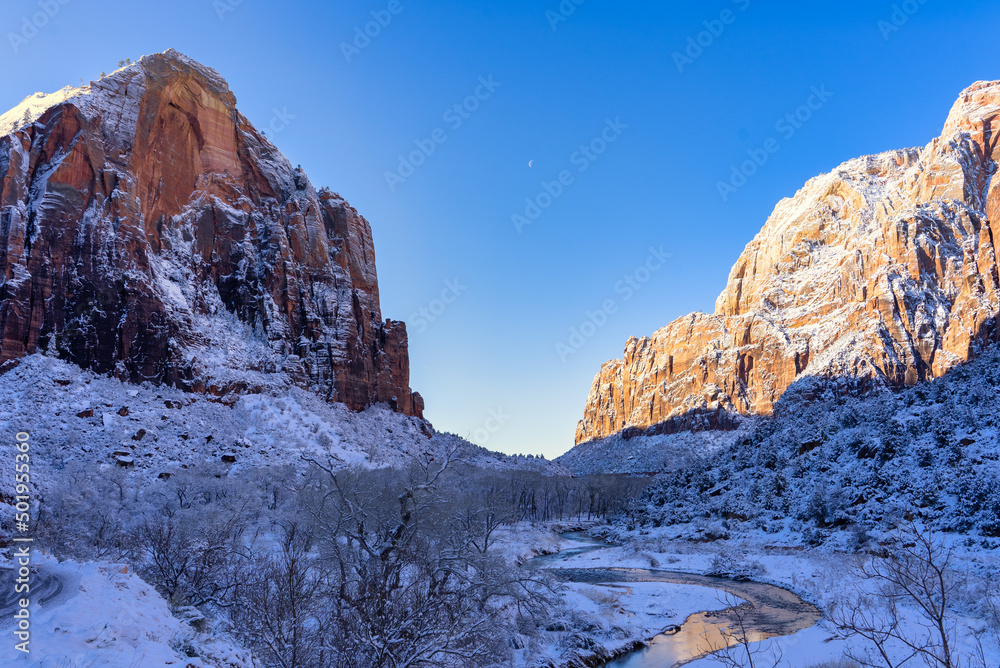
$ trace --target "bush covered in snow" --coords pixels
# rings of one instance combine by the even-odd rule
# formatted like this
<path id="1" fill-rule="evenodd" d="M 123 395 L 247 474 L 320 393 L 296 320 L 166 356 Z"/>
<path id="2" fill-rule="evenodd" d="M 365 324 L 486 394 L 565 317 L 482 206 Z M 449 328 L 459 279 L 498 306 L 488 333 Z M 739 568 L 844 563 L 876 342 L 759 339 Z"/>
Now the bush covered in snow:
<path id="1" fill-rule="evenodd" d="M 346 467 L 336 456 L 307 457 L 297 464 L 234 468 L 221 462 L 207 462 L 155 479 L 138 470 L 75 459 L 58 470 L 60 484 L 39 489 L 39 510 L 33 531 L 37 541 L 59 557 L 124 564 L 156 589 L 177 617 L 196 630 L 231 636 L 251 650 L 261 666 L 335 668 L 373 665 L 450 666 L 492 665 L 536 648 L 557 586 L 540 570 L 520 569 L 512 558 L 511 528 L 537 521 L 596 521 L 620 512 L 636 490 L 629 480 L 551 476 L 534 471 L 483 468 L 466 460 L 468 448 L 458 448 L 392 468 Z"/>
<path id="2" fill-rule="evenodd" d="M 62 557 L 124 563 L 157 589 L 178 616 L 196 628 L 215 628 L 236 638 L 252 651 L 261 666 L 340 668 L 374 665 L 453 666 L 493 665 L 516 650 L 509 637 L 530 638 L 544 621 L 552 586 L 542 571 L 525 571 L 507 562 L 505 551 L 495 545 L 500 525 L 514 521 L 522 498 L 531 496 L 527 487 L 511 483 L 509 474 L 479 470 L 445 456 L 397 469 L 335 468 L 336 459 L 313 460 L 305 471 L 289 466 L 231 472 L 221 465 L 192 470 L 150 483 L 133 471 L 105 470 L 79 463 L 62 471 L 67 483 L 47 492 L 36 527 L 37 540 Z"/>
<path id="3" fill-rule="evenodd" d="M 773 418 L 758 418 L 746 429 L 733 435 L 731 444 L 674 462 L 621 520 L 625 527 L 683 525 L 689 538 L 710 539 L 749 529 L 772 535 L 790 531 L 806 544 L 819 545 L 835 534 L 846 547 L 861 547 L 867 540 L 867 531 L 892 528 L 906 518 L 918 517 L 936 529 L 978 536 L 977 541 L 989 546 L 1000 545 L 1000 356 L 1000 351 L 994 350 L 938 379 L 894 393 L 884 392 L 865 398 L 843 397 L 825 391 L 820 382 L 801 384 L 784 396 Z"/>

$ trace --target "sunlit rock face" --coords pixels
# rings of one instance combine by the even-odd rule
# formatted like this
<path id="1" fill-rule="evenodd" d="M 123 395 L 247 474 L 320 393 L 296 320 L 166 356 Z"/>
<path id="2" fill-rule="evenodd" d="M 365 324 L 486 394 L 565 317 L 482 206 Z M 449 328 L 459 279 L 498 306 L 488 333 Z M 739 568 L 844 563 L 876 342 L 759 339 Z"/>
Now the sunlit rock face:
<path id="1" fill-rule="evenodd" d="M 1000 225 L 1000 180 L 993 178 L 1000 155 L 1000 82 L 980 82 L 963 91 L 948 117 L 943 134 L 924 147 L 858 158 L 808 182 L 793 198 L 782 200 L 734 265 L 713 314 L 694 313 L 677 320 L 649 337 L 629 339 L 623 359 L 606 363 L 595 378 L 576 435 L 577 443 L 603 437 L 630 427 L 647 428 L 685 415 L 770 414 L 781 396 L 798 377 L 822 377 L 834 391 L 863 392 L 877 386 L 903 386 L 940 376 L 997 338 L 996 319 L 1000 305 L 995 226 Z"/>
<path id="2" fill-rule="evenodd" d="M 357 410 L 381 401 L 404 413 L 420 416 L 423 400 L 410 390 L 406 327 L 402 322 L 382 321 L 371 229 L 367 221 L 334 192 L 316 189 L 239 111 L 226 82 L 215 72 L 172 50 L 139 61 L 87 86 L 32 97 L 0 118 L 0 357 L 0 364 L 42 350 L 89 368 L 135 382 L 152 381 L 223 396 L 275 384 L 298 383 Z"/>

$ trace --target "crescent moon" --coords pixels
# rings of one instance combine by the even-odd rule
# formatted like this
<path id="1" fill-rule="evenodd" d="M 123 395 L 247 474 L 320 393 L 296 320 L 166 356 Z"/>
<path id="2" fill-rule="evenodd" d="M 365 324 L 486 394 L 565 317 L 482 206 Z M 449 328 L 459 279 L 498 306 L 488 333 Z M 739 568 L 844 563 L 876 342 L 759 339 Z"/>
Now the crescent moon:
<path id="1" fill-rule="evenodd" d="M 530 160 L 528 164 L 529 168 L 532 168 L 533 164 L 533 160 Z"/>

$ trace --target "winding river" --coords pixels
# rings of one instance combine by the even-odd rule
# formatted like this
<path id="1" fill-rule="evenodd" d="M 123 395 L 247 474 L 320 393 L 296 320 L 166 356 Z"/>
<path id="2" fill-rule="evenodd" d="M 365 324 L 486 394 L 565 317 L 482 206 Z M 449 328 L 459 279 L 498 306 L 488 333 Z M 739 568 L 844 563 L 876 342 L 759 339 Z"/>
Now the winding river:
<path id="1" fill-rule="evenodd" d="M 556 554 L 538 557 L 525 564 L 533 568 L 551 569 L 561 578 L 571 582 L 611 584 L 643 582 L 659 582 L 708 587 L 741 599 L 744 603 L 741 607 L 749 639 L 754 642 L 792 634 L 812 626 L 820 620 L 821 614 L 817 608 L 786 589 L 762 583 L 746 581 L 740 582 L 674 571 L 630 568 L 564 568 L 557 565 L 574 556 L 610 546 L 575 531 L 561 535 L 579 545 Z M 700 612 L 690 615 L 679 628 L 655 637 L 646 648 L 629 653 L 607 664 L 611 668 L 674 668 L 710 654 L 708 647 L 721 647 L 725 642 L 722 629 L 731 628 L 736 621 L 731 609 L 714 612 Z"/>

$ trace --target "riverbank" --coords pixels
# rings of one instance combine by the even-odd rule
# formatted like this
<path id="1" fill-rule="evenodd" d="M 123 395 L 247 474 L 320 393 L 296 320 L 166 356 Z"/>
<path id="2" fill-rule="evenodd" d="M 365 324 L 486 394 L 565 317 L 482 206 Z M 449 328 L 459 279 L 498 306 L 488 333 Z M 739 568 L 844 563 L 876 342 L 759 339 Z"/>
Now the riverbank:
<path id="1" fill-rule="evenodd" d="M 827 549 L 810 548 L 765 535 L 698 543 L 675 539 L 668 528 L 641 534 L 637 532 L 612 534 L 622 545 L 568 556 L 559 566 L 565 568 L 610 568 L 659 569 L 695 574 L 716 573 L 733 575 L 785 588 L 826 613 L 818 623 L 795 633 L 752 644 L 755 665 L 802 668 L 839 663 L 849 649 L 862 652 L 865 643 L 857 638 L 847 640 L 827 615 L 856 587 L 865 587 L 852 568 L 856 555 Z M 1000 557 L 995 550 L 980 549 L 965 536 L 947 536 L 942 538 L 952 549 L 953 561 L 950 565 L 963 577 L 968 574 L 968 581 L 959 588 L 952 603 L 959 611 L 953 616 L 958 644 L 973 652 L 968 646 L 978 632 L 992 638 L 996 633 L 981 616 L 982 591 L 978 583 L 994 579 L 1000 570 Z M 901 623 L 919 632 L 920 619 L 916 611 L 903 608 Z M 724 664 L 713 656 L 688 663 L 694 668 L 715 668 Z M 614 666 L 643 666 L 656 664 L 614 662 Z M 599 527 L 595 533 L 607 534 Z"/>
<path id="2" fill-rule="evenodd" d="M 830 602 L 831 586 L 847 576 L 843 555 L 831 555 L 810 551 L 799 551 L 778 547 L 766 549 L 750 544 L 668 542 L 661 544 L 648 544 L 633 540 L 623 545 L 570 556 L 559 565 L 563 568 L 598 569 L 615 568 L 646 570 L 661 570 L 699 575 L 719 570 L 742 574 L 755 582 L 777 586 L 822 609 Z M 763 665 L 773 665 L 780 654 L 787 665 L 803 668 L 841 659 L 847 647 L 834 625 L 823 617 L 803 629 L 753 644 L 763 657 Z M 718 578 L 716 586 L 759 605 L 746 590 L 753 584 Z M 728 607 L 722 594 L 710 591 L 715 607 L 683 607 L 687 613 L 681 623 L 698 623 L 698 619 L 687 619 L 702 610 L 721 610 Z M 694 659 L 687 665 L 699 668 L 722 665 L 715 658 Z M 623 662 L 609 664 L 616 667 L 647 666 L 642 661 Z M 656 665 L 651 659 L 648 665 Z"/>
<path id="3" fill-rule="evenodd" d="M 578 668 L 604 665 L 608 661 L 640 648 L 668 627 L 681 624 L 693 612 L 701 610 L 721 610 L 728 606 L 715 593 L 702 587 L 653 582 L 639 583 L 580 583 L 561 581 L 553 575 L 553 586 L 557 588 L 552 613 L 542 629 L 524 639 L 524 646 L 517 651 L 514 664 L 518 668 Z M 510 562 L 521 564 L 526 568 L 541 568 L 554 565 L 556 561 L 589 554 L 596 545 L 580 539 L 584 534 L 578 532 L 576 540 L 564 538 L 557 531 L 595 527 L 596 523 L 553 523 L 542 525 L 521 524 L 502 528 L 496 544 Z"/>
<path id="4" fill-rule="evenodd" d="M 631 665 L 636 657 L 651 655 L 656 666 L 680 656 L 687 659 L 724 644 L 718 627 L 730 623 L 726 610 L 743 603 L 756 617 L 750 622 L 759 636 L 790 633 L 816 622 L 819 612 L 788 591 L 767 585 L 704 577 L 693 570 L 688 574 L 649 569 L 657 563 L 638 563 L 622 554 L 627 548 L 606 546 L 576 533 L 556 536 L 540 528 L 523 526 L 510 529 L 502 540 L 506 544 L 517 536 L 520 551 L 538 555 L 526 562 L 523 567 L 548 570 L 562 581 L 558 602 L 546 628 L 520 653 L 518 665 L 576 668 L 580 666 Z M 634 652 L 652 641 L 654 646 L 644 652 Z M 661 635 L 669 629 L 674 636 Z M 612 660 L 627 655 L 623 660 Z"/>

